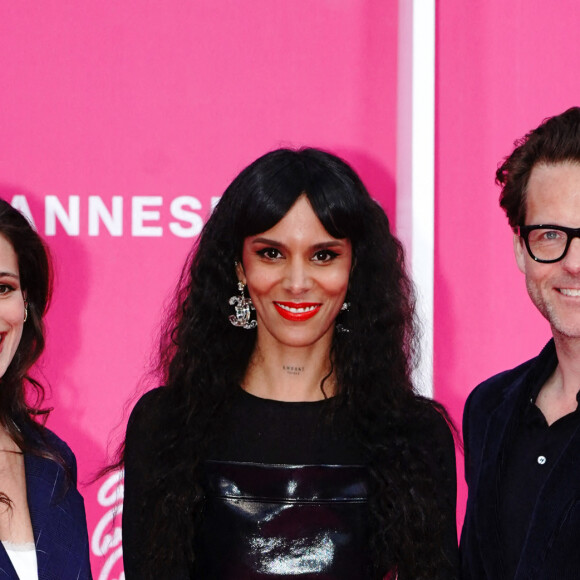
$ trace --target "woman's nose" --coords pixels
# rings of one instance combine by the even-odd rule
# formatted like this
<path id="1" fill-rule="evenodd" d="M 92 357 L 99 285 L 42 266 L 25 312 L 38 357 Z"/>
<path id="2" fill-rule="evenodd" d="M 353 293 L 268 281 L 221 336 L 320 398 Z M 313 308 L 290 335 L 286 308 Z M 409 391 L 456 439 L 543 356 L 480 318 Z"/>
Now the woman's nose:
<path id="1" fill-rule="evenodd" d="M 286 267 L 284 282 L 284 288 L 293 294 L 300 294 L 308 290 L 312 285 L 312 279 L 310 275 L 308 265 L 301 260 L 290 260 Z"/>

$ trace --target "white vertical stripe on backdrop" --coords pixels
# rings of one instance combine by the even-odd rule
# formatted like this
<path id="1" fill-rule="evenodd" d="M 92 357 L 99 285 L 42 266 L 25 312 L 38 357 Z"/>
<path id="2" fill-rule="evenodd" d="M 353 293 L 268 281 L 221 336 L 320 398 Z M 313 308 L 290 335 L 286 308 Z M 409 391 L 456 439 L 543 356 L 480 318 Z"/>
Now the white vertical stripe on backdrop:
<path id="1" fill-rule="evenodd" d="M 397 233 L 405 245 L 411 272 L 417 291 L 417 312 L 422 327 L 421 358 L 414 375 L 414 382 L 418 391 L 427 396 L 433 396 L 433 366 L 434 240 L 434 134 L 435 112 L 435 0 L 399 0 L 398 111 L 397 176 Z"/>

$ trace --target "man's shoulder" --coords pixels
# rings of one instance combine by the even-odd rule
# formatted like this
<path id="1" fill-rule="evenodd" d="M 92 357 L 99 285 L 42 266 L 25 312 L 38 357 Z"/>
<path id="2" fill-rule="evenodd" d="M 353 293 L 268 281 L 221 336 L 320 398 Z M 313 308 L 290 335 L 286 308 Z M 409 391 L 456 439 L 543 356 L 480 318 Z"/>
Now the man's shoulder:
<path id="1" fill-rule="evenodd" d="M 544 348 L 540 354 L 511 369 L 503 371 L 494 375 L 481 383 L 470 393 L 466 405 L 466 409 L 470 407 L 475 407 L 479 410 L 492 409 L 514 391 L 523 388 L 526 383 L 525 379 L 533 368 L 542 364 L 543 359 L 548 359 L 555 351 L 552 339 Z"/>
<path id="2" fill-rule="evenodd" d="M 498 373 L 487 379 L 475 387 L 468 398 L 472 399 L 483 400 L 501 398 L 505 396 L 506 391 L 509 391 L 519 385 L 521 377 L 526 375 L 535 362 L 537 357 L 535 357 L 513 368 Z"/>

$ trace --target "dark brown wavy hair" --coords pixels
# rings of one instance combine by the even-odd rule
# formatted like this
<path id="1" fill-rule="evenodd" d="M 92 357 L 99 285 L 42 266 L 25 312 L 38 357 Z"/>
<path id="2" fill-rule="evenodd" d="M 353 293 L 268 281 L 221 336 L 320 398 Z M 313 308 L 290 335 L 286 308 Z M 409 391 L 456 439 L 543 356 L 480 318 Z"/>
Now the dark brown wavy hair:
<path id="1" fill-rule="evenodd" d="M 241 257 L 244 238 L 266 231 L 280 221 L 303 193 L 326 230 L 336 238 L 349 238 L 353 249 L 353 265 L 347 298 L 351 305 L 341 322 L 351 332 L 334 334 L 332 356 L 338 388 L 334 403 L 345 407 L 353 433 L 365 451 L 372 476 L 370 507 L 371 552 L 378 579 L 394 568 L 415 580 L 432 580 L 446 564 L 440 545 L 442 515 L 433 498 L 433 475 L 429 467 L 430 437 L 425 425 L 437 405 L 416 395 L 410 379 L 417 348 L 413 287 L 406 271 L 402 246 L 390 230 L 387 217 L 349 165 L 332 154 L 315 149 L 282 149 L 266 154 L 242 171 L 227 189 L 204 228 L 184 268 L 172 312 L 167 319 L 160 347 L 160 382 L 166 386 L 167 411 L 155 436 L 155 447 L 141 505 L 143 518 L 148 518 L 144 568 L 152 578 L 159 578 L 177 562 L 195 562 L 194 546 L 203 497 L 200 475 L 219 411 L 244 376 L 255 342 L 255 331 L 240 330 L 229 323 L 229 297 L 236 293 L 237 279 L 234 264 Z"/>
<path id="2" fill-rule="evenodd" d="M 0 199 L 0 233 L 11 245 L 17 257 L 21 289 L 26 298 L 28 313 L 23 329 L 22 336 L 14 357 L 0 381 L 0 422 L 21 450 L 39 454 L 63 462 L 54 452 L 39 443 L 43 438 L 26 436 L 31 433 L 43 434 L 38 421 L 43 425 L 51 409 L 43 408 L 44 390 L 42 385 L 30 375 L 31 368 L 43 352 L 45 345 L 43 318 L 49 306 L 52 293 L 52 269 L 49 251 L 41 238 L 24 216 L 7 202 Z"/>
<path id="3" fill-rule="evenodd" d="M 519 225 L 525 225 L 526 213 L 526 195 L 528 182 L 533 168 L 539 164 L 553 164 L 567 162 L 580 163 L 580 107 L 572 107 L 561 114 L 546 119 L 535 129 L 529 132 L 522 138 L 515 141 L 515 149 L 503 162 L 496 172 L 496 183 L 501 186 L 500 205 L 506 213 L 510 225 L 515 233 Z"/>

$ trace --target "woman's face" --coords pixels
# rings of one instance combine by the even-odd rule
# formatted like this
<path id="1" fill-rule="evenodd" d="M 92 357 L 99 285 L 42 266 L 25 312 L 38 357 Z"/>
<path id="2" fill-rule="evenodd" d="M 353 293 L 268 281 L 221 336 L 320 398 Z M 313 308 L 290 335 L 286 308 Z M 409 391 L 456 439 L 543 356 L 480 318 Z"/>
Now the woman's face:
<path id="1" fill-rule="evenodd" d="M 16 352 L 22 335 L 25 311 L 24 297 L 21 289 L 17 256 L 10 242 L 0 234 L 0 377 L 4 375 Z"/>
<path id="2" fill-rule="evenodd" d="M 243 247 L 242 264 L 238 266 L 238 278 L 246 284 L 256 310 L 258 325 L 258 339 L 263 345 L 269 341 L 283 345 L 297 347 L 311 346 L 321 340 L 326 340 L 330 349 L 335 320 L 344 302 L 348 286 L 352 260 L 352 248 L 349 240 L 333 238 L 325 229 L 314 212 L 306 196 L 302 195 L 283 218 L 272 228 L 260 234 L 246 238 Z"/>

